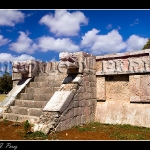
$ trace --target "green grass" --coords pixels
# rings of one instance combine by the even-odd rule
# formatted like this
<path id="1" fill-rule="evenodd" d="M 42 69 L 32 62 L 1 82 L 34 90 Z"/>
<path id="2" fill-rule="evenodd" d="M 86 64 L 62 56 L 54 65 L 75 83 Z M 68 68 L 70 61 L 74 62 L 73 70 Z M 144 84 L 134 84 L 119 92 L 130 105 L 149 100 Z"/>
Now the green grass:
<path id="1" fill-rule="evenodd" d="M 24 137 L 25 140 L 45 140 L 49 137 L 48 136 L 44 134 L 44 133 L 40 131 L 36 131 L 36 132 L 31 133 L 33 132 L 29 133 L 27 133 Z"/>
<path id="2" fill-rule="evenodd" d="M 116 125 L 110 124 L 102 124 L 98 122 L 93 122 L 95 123 L 90 123 L 83 126 L 77 126 L 73 127 L 75 128 L 80 132 L 88 131 L 95 132 L 102 132 L 106 133 L 111 137 L 116 139 L 117 140 L 149 140 L 150 138 L 150 128 L 135 126 L 134 126 L 127 124 L 123 125 L 115 124 Z"/>
<path id="3" fill-rule="evenodd" d="M 0 94 L 0 101 L 1 103 L 2 99 L 3 101 L 6 96 L 6 94 Z"/>

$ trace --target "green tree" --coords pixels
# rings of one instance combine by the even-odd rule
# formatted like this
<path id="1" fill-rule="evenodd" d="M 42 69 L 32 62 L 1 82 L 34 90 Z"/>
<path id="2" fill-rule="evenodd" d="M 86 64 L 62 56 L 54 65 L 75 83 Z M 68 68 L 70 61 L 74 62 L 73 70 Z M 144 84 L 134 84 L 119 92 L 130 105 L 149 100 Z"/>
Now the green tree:
<path id="1" fill-rule="evenodd" d="M 12 88 L 13 84 L 12 77 L 9 73 L 5 73 L 1 78 L 0 76 L 0 93 L 8 93 Z"/>
<path id="2" fill-rule="evenodd" d="M 143 47 L 142 50 L 146 49 L 150 49 L 150 37 L 147 42 Z"/>

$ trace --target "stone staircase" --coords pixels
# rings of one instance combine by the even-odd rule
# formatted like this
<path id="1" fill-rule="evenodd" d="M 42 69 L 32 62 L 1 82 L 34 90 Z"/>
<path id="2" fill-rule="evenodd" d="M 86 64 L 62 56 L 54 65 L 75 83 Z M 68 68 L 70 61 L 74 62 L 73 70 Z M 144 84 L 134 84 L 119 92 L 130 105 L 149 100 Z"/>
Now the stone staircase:
<path id="1" fill-rule="evenodd" d="M 31 123 L 34 124 L 35 121 L 42 115 L 43 109 L 52 96 L 59 88 L 62 83 L 63 79 L 67 76 L 66 75 L 56 72 L 53 72 L 49 73 L 39 73 L 39 75 L 35 77 L 31 81 L 17 97 L 13 105 L 11 105 L 7 112 L 3 113 L 3 119 L 6 119 L 12 121 L 22 122 L 26 120 L 27 120 Z"/>

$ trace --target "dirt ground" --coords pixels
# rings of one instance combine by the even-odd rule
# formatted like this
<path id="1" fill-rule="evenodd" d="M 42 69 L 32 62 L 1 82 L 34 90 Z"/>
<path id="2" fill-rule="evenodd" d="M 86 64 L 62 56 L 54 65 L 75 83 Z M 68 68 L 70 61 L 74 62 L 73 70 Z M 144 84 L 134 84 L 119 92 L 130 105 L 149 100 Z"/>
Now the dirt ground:
<path id="1" fill-rule="evenodd" d="M 112 140 L 115 138 L 110 138 L 108 134 L 101 132 L 97 132 L 87 131 L 81 132 L 76 129 L 78 128 L 71 128 L 73 129 L 66 130 L 59 132 L 47 135 L 49 136 L 44 139 L 47 140 Z M 0 140 L 29 140 L 25 135 L 24 125 L 23 123 L 19 123 L 8 121 L 0 121 Z M 33 140 L 40 140 L 40 138 L 36 138 Z M 28 132 L 27 134 L 31 133 L 30 132 L 30 128 Z"/>
<path id="2" fill-rule="evenodd" d="M 150 138 L 150 128 L 141 128 L 133 127 L 129 129 L 129 127 L 128 126 L 122 127 L 118 126 L 97 124 L 96 123 L 91 125 L 78 126 L 70 129 L 69 130 L 65 130 L 60 132 L 52 133 L 46 136 L 39 133 L 33 136 L 33 135 L 31 132 L 31 127 L 29 127 L 26 131 L 28 132 L 25 132 L 25 128 L 24 123 L 18 123 L 5 120 L 1 120 L 0 123 L 0 140 L 142 140 L 149 140 Z"/>

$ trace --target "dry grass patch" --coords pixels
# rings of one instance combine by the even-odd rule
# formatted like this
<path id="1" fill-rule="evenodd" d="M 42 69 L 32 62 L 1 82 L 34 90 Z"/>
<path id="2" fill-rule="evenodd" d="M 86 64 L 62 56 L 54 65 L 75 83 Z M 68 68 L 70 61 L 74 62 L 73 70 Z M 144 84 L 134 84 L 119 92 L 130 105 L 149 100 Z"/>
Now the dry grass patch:
<path id="1" fill-rule="evenodd" d="M 1 103 L 2 99 L 3 101 L 6 96 L 6 94 L 0 94 L 0 101 Z"/>

